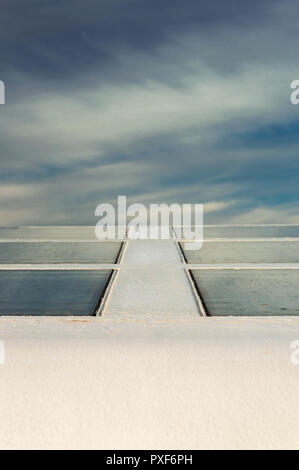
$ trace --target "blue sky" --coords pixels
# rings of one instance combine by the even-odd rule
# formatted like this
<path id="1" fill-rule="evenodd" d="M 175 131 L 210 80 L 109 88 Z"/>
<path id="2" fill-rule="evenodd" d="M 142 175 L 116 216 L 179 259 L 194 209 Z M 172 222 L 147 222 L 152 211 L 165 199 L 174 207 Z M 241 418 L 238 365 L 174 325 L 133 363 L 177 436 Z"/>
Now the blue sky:
<path id="1" fill-rule="evenodd" d="M 6 104 L 0 107 L 0 198 L 0 225 L 75 225 L 95 223 L 94 209 L 100 202 L 114 202 L 118 195 L 127 195 L 129 202 L 205 203 L 205 223 L 299 223 L 298 192 L 299 168 L 299 107 L 290 104 L 290 82 L 299 78 L 298 56 L 299 22 L 299 5 L 291 1 L 241 1 L 139 0 L 26 0 L 3 0 L 1 4 L 0 27 L 0 78 L 6 84 Z"/>

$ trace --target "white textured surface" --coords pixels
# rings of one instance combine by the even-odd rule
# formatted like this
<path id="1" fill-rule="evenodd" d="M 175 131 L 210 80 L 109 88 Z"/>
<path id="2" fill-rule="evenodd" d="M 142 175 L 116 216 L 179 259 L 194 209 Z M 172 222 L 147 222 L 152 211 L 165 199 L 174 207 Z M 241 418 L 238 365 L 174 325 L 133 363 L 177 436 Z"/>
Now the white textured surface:
<path id="1" fill-rule="evenodd" d="M 6 364 L 0 366 L 0 448 L 132 448 L 160 449 L 243 448 L 299 448 L 299 367 L 290 362 L 290 342 L 299 338 L 299 318 L 197 318 L 193 320 L 130 321 L 124 316 L 122 320 L 103 318 L 0 318 L 1 339 L 5 342 Z"/>
<path id="2" fill-rule="evenodd" d="M 299 317 L 205 318 L 199 316 L 186 275 L 173 242 L 137 242 L 129 245 L 103 318 L 87 317 L 0 317 L 0 340 L 4 341 L 6 363 L 0 366 L 0 445 L 1 449 L 214 449 L 278 449 L 299 447 L 299 367 L 290 362 L 291 342 L 299 339 Z"/>

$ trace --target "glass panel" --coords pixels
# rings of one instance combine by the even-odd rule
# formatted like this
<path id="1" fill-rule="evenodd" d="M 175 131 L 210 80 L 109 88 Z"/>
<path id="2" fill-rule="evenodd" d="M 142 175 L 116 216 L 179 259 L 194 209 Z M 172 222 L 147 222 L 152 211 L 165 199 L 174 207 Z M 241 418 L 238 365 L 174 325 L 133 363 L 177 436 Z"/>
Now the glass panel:
<path id="1" fill-rule="evenodd" d="M 184 250 L 184 244 L 181 244 L 188 263 L 201 263 L 205 264 L 220 263 L 218 264 L 227 263 L 299 263 L 299 242 L 295 241 L 291 242 L 275 242 L 277 241 L 267 242 L 204 242 L 203 247 L 199 250 Z"/>
<path id="2" fill-rule="evenodd" d="M 115 263 L 122 243 L 112 242 L 93 242 L 83 243 L 69 242 L 65 243 L 57 242 L 40 242 L 36 243 L 26 242 L 9 243 L 3 242 L 0 245 L 0 263 L 111 263 Z"/>
<path id="3" fill-rule="evenodd" d="M 238 315 L 243 316 L 266 315 L 299 315 L 299 270 L 219 270 L 192 270 L 193 276 L 210 315 L 221 316 Z"/>
<path id="4" fill-rule="evenodd" d="M 235 226 L 231 227 L 208 227 L 204 226 L 204 238 L 271 238 L 292 237 L 299 238 L 299 226 L 247 226 L 239 227 Z"/>
<path id="5" fill-rule="evenodd" d="M 11 239 L 9 238 L 17 239 L 39 239 L 48 240 L 57 239 L 72 240 L 85 239 L 97 241 L 95 234 L 95 226 L 85 226 L 79 227 L 67 226 L 65 227 L 0 227 L 0 239 Z"/>
<path id="6" fill-rule="evenodd" d="M 92 315 L 97 305 L 99 299 L 111 274 L 111 270 L 99 270 L 97 271 L 0 271 L 0 315 L 52 315 L 56 316 L 63 315 Z"/>
<path id="7" fill-rule="evenodd" d="M 204 239 L 213 238 L 234 238 L 238 239 L 247 238 L 245 239 L 252 238 L 299 238 L 299 225 L 293 226 L 232 226 L 228 227 L 222 226 L 209 226 L 205 225 L 203 228 L 203 233 Z M 183 229 L 181 239 L 188 238 L 184 234 Z M 176 231 L 177 235 L 180 232 Z"/>

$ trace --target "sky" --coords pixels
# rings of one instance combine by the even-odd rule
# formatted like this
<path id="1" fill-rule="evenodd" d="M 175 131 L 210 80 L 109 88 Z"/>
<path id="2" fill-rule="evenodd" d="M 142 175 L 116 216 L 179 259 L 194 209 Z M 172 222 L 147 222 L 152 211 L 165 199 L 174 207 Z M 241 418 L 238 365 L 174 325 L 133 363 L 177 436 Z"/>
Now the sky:
<path id="1" fill-rule="evenodd" d="M 201 1 L 185 0 L 2 0 L 0 7 L 0 78 L 5 84 L 6 104 L 0 106 L 0 225 L 92 225 L 96 223 L 95 209 L 98 204 L 117 201 L 117 195 L 126 195 L 129 203 L 204 203 L 204 223 L 237 224 L 299 223 L 299 107 L 290 103 L 290 83 L 299 77 L 299 4 L 292 1 L 263 0 L 247 2 L 232 0 Z"/>

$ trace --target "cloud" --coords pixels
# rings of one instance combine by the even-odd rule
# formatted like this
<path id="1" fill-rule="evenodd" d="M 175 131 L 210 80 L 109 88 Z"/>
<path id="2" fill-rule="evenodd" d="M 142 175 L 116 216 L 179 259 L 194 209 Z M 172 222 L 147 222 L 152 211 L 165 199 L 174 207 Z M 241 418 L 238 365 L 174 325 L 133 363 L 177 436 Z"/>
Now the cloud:
<path id="1" fill-rule="evenodd" d="M 191 10 L 176 1 L 171 5 L 174 10 L 160 6 L 160 12 L 142 2 L 124 2 L 128 8 L 118 9 L 109 2 L 88 1 L 89 7 L 82 10 L 82 2 L 76 2 L 45 3 L 44 9 L 38 6 L 35 17 L 18 20 L 11 32 L 7 25 L 0 31 L 8 48 L 3 70 L 6 75 L 7 103 L 0 111 L 0 135 L 2 146 L 0 178 L 12 214 L 2 218 L 17 224 L 17 219 L 30 223 L 93 223 L 94 209 L 99 202 L 114 201 L 118 194 L 125 194 L 133 202 L 205 202 L 210 221 L 241 217 L 242 211 L 255 220 L 262 205 L 271 217 L 272 205 L 289 212 L 285 205 L 299 200 L 296 182 L 298 174 L 297 156 L 299 148 L 296 133 L 297 109 L 289 103 L 289 84 L 297 75 L 296 33 L 289 10 L 273 2 L 255 2 L 243 13 L 236 2 L 228 2 L 224 10 L 217 2 L 207 6 L 193 6 Z M 5 7 L 3 17 L 9 25 L 15 6 L 14 2 Z M 22 46 L 16 44 L 15 37 L 25 38 Z M 64 21 L 62 12 L 70 12 Z M 27 10 L 32 12 L 32 3 Z"/>
<path id="2" fill-rule="evenodd" d="M 273 69 L 261 66 L 253 66 L 231 76 L 223 78 L 206 69 L 188 76 L 184 75 L 180 87 L 171 86 L 158 81 L 146 81 L 140 85 L 120 86 L 99 85 L 89 90 L 82 89 L 64 93 L 46 92 L 8 107 L 0 117 L 0 127 L 4 142 L 11 143 L 15 154 L 15 162 L 19 164 L 25 152 L 25 164 L 38 162 L 57 163 L 67 160 L 90 160 L 96 155 L 99 159 L 108 151 L 120 152 L 122 148 L 137 145 L 145 139 L 173 134 L 184 143 L 199 143 L 213 132 L 214 140 L 233 127 L 234 132 L 262 125 L 266 122 L 276 122 L 281 116 L 280 110 L 285 98 L 285 90 L 279 88 L 283 74 L 280 70 L 275 70 L 275 79 L 268 80 Z M 11 157 L 8 162 L 10 167 L 14 162 Z M 18 140 L 19 150 L 14 144 Z"/>
<path id="3" fill-rule="evenodd" d="M 274 208 L 268 207 L 258 207 L 251 210 L 242 214 L 238 214 L 237 216 L 228 218 L 227 223 L 234 224 L 299 224 L 299 210 L 298 206 L 292 208 L 286 207 L 282 205 Z"/>

